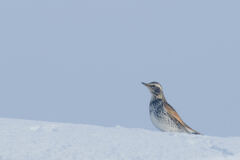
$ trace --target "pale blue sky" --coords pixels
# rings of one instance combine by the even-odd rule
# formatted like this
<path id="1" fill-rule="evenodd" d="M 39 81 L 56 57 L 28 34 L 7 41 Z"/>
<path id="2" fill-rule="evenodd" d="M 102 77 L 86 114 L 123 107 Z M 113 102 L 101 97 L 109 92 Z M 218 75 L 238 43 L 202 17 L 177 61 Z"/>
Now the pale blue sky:
<path id="1" fill-rule="evenodd" d="M 155 130 L 149 119 L 148 108 L 150 93 L 140 82 L 158 81 L 163 85 L 165 94 L 168 101 L 179 113 L 183 120 L 193 128 L 207 135 L 226 136 L 239 136 L 240 108 L 240 77 L 239 73 L 240 65 L 240 40 L 239 1 L 206 0 L 200 1 L 160 1 L 150 0 L 146 1 L 138 0 L 88 0 L 84 1 L 68 0 L 0 0 L 0 90 L 0 117 L 17 118 L 61 122 L 94 124 L 108 126 L 122 125 L 126 127 L 143 128 Z"/>

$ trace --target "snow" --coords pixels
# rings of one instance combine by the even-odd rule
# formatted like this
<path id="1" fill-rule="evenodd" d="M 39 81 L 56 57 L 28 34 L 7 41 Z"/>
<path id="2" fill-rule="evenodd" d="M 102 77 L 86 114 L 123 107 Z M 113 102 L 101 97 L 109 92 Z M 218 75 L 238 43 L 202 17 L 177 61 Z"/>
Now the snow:
<path id="1" fill-rule="evenodd" d="M 70 124 L 45 122 L 25 120 L 0 118 L 0 160 L 240 160 L 240 137 L 213 137 L 202 135 L 192 135 L 177 133 L 165 133 L 158 131 L 153 131 L 142 129 L 118 127 L 106 127 L 78 124 Z"/>

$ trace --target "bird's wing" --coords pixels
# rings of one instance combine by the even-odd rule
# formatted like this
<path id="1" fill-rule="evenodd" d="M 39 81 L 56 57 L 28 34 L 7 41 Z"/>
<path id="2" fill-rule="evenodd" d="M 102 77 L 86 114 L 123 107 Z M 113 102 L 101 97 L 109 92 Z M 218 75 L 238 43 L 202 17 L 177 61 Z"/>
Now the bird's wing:
<path id="1" fill-rule="evenodd" d="M 196 131 L 191 128 L 186 124 L 185 124 L 178 114 L 175 110 L 170 104 L 166 103 L 164 103 L 164 106 L 169 115 L 174 119 L 178 121 L 181 125 L 185 127 L 188 132 L 195 134 L 200 134 L 200 133 Z"/>
<path id="2" fill-rule="evenodd" d="M 173 118 L 178 121 L 181 125 L 185 126 L 185 124 L 180 117 L 173 107 L 167 103 L 164 103 L 164 106 L 168 114 Z"/>

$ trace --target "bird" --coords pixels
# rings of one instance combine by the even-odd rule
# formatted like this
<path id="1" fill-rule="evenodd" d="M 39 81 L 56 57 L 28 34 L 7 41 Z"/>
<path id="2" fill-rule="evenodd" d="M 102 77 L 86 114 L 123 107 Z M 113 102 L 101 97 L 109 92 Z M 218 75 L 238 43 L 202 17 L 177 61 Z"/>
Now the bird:
<path id="1" fill-rule="evenodd" d="M 154 82 L 146 83 L 142 82 L 142 84 L 146 86 L 150 91 L 152 96 L 150 101 L 149 108 L 150 118 L 154 126 L 164 132 L 181 132 L 191 134 L 199 134 L 197 135 L 201 134 L 195 130 L 191 128 L 185 123 L 183 121 L 180 117 L 178 113 L 176 111 L 167 101 L 164 95 L 162 87 L 159 82 Z"/>

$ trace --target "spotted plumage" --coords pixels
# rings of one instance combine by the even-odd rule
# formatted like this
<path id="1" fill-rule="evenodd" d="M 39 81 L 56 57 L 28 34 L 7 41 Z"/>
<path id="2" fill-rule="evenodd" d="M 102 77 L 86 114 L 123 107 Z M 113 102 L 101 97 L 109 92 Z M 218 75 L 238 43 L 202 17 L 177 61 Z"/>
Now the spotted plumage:
<path id="1" fill-rule="evenodd" d="M 162 86 L 157 82 L 151 82 L 149 83 L 141 83 L 143 84 L 149 89 L 152 95 L 152 96 L 149 107 L 150 116 L 151 120 L 155 127 L 156 127 L 162 131 L 171 132 L 183 132 L 193 134 L 200 134 L 200 133 L 194 130 L 184 123 L 178 114 L 175 110 L 166 100 L 163 93 Z"/>

